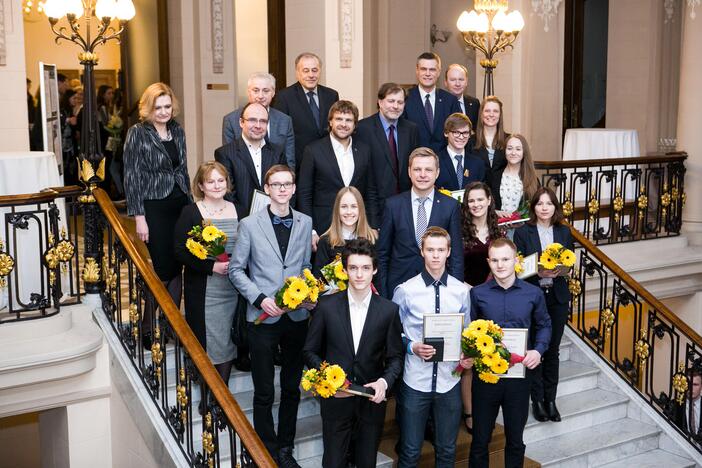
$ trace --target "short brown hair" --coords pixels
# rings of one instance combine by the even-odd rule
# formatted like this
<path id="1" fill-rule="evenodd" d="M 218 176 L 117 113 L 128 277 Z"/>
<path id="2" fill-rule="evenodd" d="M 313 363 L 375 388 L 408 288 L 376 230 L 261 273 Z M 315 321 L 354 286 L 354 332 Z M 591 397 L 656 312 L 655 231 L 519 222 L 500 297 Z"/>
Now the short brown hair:
<path id="1" fill-rule="evenodd" d="M 228 192 L 232 191 L 231 181 L 227 169 L 219 162 L 213 160 L 211 161 L 206 161 L 200 165 L 192 181 L 192 191 L 195 199 L 200 200 L 204 198 L 204 194 L 199 185 L 204 183 L 211 173 L 216 170 L 225 177 Z"/>
<path id="2" fill-rule="evenodd" d="M 555 209 L 551 221 L 553 225 L 560 225 L 565 218 L 562 207 L 555 193 L 551 188 L 542 186 L 536 190 L 531 198 L 529 205 L 529 210 L 530 220 L 527 222 L 532 225 L 536 225 L 537 221 L 535 210 L 536 205 L 543 194 L 547 194 Z"/>
<path id="3" fill-rule="evenodd" d="M 438 68 L 441 69 L 441 59 L 439 55 L 433 52 L 424 52 L 418 56 L 417 59 L 417 64 L 418 66 L 420 60 L 433 60 L 437 61 Z"/>
<path id="4" fill-rule="evenodd" d="M 268 109 L 266 109 L 266 107 L 259 103 L 254 101 L 255 102 L 249 102 L 244 105 L 240 114 L 240 120 L 243 121 L 245 113 L 248 108 L 249 107 L 253 105 L 258 105 L 265 109 L 267 114 L 270 114 Z"/>
<path id="5" fill-rule="evenodd" d="M 509 247 L 513 250 L 516 256 L 518 251 L 516 246 L 513 241 L 506 237 L 502 237 L 493 240 L 492 239 L 488 249 L 488 257 L 489 255 L 489 251 L 495 248 L 505 247 L 505 246 Z"/>
<path id="6" fill-rule="evenodd" d="M 298 55 L 295 59 L 294 64 L 296 68 L 297 66 L 300 61 L 301 60 L 305 58 L 313 58 L 317 60 L 320 67 L 322 66 L 322 61 L 319 56 L 314 53 L 310 52 L 303 52 Z"/>
<path id="7" fill-rule="evenodd" d="M 439 169 L 439 159 L 435 152 L 431 149 L 427 147 L 418 147 L 411 152 L 409 158 L 408 163 L 408 167 L 412 167 L 413 160 L 418 157 L 432 157 L 435 162 L 436 168 Z"/>
<path id="8" fill-rule="evenodd" d="M 378 100 L 385 99 L 388 95 L 397 93 L 401 91 L 403 95 L 406 99 L 406 93 L 404 89 L 399 84 L 392 82 L 384 83 L 380 86 L 378 92 Z"/>
<path id="9" fill-rule="evenodd" d="M 180 112 L 179 103 L 174 94 L 172 89 L 166 84 L 161 82 L 157 82 L 148 86 L 141 96 L 139 103 L 139 116 L 141 121 L 149 120 L 150 117 L 154 110 L 156 98 L 163 96 L 170 96 L 172 103 L 172 117 L 176 117 Z"/>
<path id="10" fill-rule="evenodd" d="M 329 111 L 328 117 L 328 121 L 331 121 L 333 118 L 335 113 L 340 113 L 345 114 L 349 113 L 353 115 L 354 119 L 354 124 L 358 123 L 359 112 L 357 106 L 353 102 L 346 100 L 339 100 L 332 105 Z"/>
<path id="11" fill-rule="evenodd" d="M 287 172 L 291 174 L 292 178 L 292 182 L 295 183 L 295 171 L 286 165 L 282 164 L 276 164 L 271 167 L 265 174 L 264 179 L 264 185 L 268 185 L 269 178 L 273 175 L 280 172 Z"/>
<path id="12" fill-rule="evenodd" d="M 468 126 L 471 134 L 472 134 L 472 124 L 469 118 L 465 114 L 461 113 L 452 113 L 446 120 L 444 124 L 444 133 L 446 133 Z"/>
<path id="13" fill-rule="evenodd" d="M 429 226 L 425 232 L 422 236 L 420 245 L 420 249 L 423 249 L 424 243 L 427 238 L 439 238 L 443 237 L 447 240 L 447 244 L 449 249 L 451 248 L 451 238 L 449 234 L 446 229 L 436 226 Z"/>

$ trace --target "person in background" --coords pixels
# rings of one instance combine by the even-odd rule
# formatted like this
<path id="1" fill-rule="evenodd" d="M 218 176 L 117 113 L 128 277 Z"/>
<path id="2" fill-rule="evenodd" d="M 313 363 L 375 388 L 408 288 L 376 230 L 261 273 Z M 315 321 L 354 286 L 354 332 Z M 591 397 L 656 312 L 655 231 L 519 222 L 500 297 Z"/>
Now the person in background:
<path id="1" fill-rule="evenodd" d="M 467 116 L 461 113 L 454 113 L 447 118 L 443 128 L 449 144 L 438 153 L 440 164 L 439 176 L 436 182 L 436 187 L 453 191 L 462 189 L 472 181 L 484 181 L 486 176 L 486 169 L 483 161 L 471 155 L 466 146 L 472 134 L 471 123 Z"/>
<path id="2" fill-rule="evenodd" d="M 482 103 L 479 112 L 479 118 L 475 134 L 468 145 L 472 154 L 482 160 L 486 166 L 486 181 L 492 187 L 494 187 L 494 174 L 498 171 L 505 167 L 507 163 L 504 150 L 505 150 L 507 135 L 504 130 L 503 115 L 503 106 L 501 101 L 495 96 L 487 96 Z"/>
<path id="3" fill-rule="evenodd" d="M 480 105 L 480 101 L 476 98 L 466 93 L 468 82 L 468 71 L 466 67 L 460 64 L 455 63 L 448 66 L 446 70 L 444 83 L 447 90 L 457 98 L 461 108 L 461 112 L 467 116 L 471 122 L 472 128 L 476 127 L 478 123 L 478 116 Z"/>
<path id="4" fill-rule="evenodd" d="M 702 438 L 700 429 L 702 428 L 702 369 L 698 367 L 693 367 L 687 372 L 688 382 L 688 390 L 683 404 L 676 405 L 675 424 L 686 433 L 691 436 L 697 445 L 702 445 Z"/>

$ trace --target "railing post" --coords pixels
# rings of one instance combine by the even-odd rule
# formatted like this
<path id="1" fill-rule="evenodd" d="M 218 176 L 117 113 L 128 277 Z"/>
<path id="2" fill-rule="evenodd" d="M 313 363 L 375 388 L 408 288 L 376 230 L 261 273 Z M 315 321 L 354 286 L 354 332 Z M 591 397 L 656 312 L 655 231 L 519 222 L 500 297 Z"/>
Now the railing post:
<path id="1" fill-rule="evenodd" d="M 102 215 L 94 197 L 91 191 L 97 186 L 94 184 L 89 185 L 84 194 L 79 197 L 79 201 L 82 205 L 84 220 L 84 249 L 83 266 L 81 274 L 84 284 L 86 294 L 98 294 L 104 290 L 105 284 L 102 275 L 103 235 L 103 228 Z"/>

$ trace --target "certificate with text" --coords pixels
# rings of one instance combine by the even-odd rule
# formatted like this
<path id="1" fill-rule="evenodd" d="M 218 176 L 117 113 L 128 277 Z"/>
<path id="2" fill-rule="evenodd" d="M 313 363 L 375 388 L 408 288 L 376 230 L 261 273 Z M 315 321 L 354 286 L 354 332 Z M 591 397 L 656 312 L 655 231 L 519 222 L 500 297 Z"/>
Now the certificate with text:
<path id="1" fill-rule="evenodd" d="M 526 279 L 537 274 L 538 272 L 538 263 L 537 252 L 523 258 L 521 263 L 522 265 L 522 271 L 516 275 L 521 279 Z"/>
<path id="2" fill-rule="evenodd" d="M 425 314 L 423 324 L 424 339 L 431 338 L 443 338 L 443 362 L 450 361 L 459 361 L 461 352 L 461 335 L 463 330 L 464 318 L 464 313 L 450 314 L 438 313 L 440 314 Z"/>
<path id="3" fill-rule="evenodd" d="M 259 190 L 255 190 L 252 201 L 250 210 L 250 214 L 256 213 L 262 209 L 267 207 L 271 202 L 270 197 L 266 193 Z"/>
<path id="4" fill-rule="evenodd" d="M 504 336 L 503 334 L 502 342 L 506 349 L 511 353 L 515 353 L 522 356 L 526 355 L 527 347 L 529 328 L 503 328 Z M 526 368 L 521 362 L 510 367 L 507 373 L 499 376 L 501 378 L 524 378 L 526 374 Z"/>

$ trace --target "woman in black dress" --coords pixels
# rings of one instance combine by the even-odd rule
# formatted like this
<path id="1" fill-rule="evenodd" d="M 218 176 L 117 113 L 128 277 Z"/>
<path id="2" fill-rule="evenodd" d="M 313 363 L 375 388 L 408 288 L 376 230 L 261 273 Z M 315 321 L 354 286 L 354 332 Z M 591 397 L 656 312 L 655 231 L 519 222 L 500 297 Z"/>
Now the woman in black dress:
<path id="1" fill-rule="evenodd" d="M 178 114 L 178 103 L 170 87 L 162 83 L 154 83 L 145 90 L 139 102 L 139 113 L 141 121 L 128 130 L 124 150 L 125 191 L 128 215 L 135 217 L 137 237 L 146 243 L 156 273 L 167 288 L 177 307 L 180 307 L 182 284 L 182 266 L 176 259 L 173 251 L 174 239 L 174 227 L 183 207 L 191 202 L 184 130 L 173 118 Z M 143 317 L 147 324 L 149 317 Z"/>

